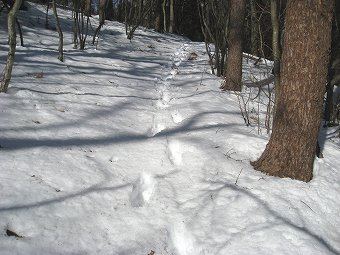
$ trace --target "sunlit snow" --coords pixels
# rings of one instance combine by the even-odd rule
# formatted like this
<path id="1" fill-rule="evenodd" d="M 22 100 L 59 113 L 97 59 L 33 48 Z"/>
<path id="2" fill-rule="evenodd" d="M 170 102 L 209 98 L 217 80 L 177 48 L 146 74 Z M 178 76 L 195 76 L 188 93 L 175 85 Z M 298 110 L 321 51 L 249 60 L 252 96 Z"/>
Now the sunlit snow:
<path id="1" fill-rule="evenodd" d="M 155 255 L 245 255 L 340 254 L 340 158 L 339 139 L 330 133 L 324 135 L 324 158 L 315 160 L 314 179 L 309 183 L 267 176 L 253 169 L 249 162 L 261 156 L 269 137 L 258 133 L 258 127 L 244 125 L 236 95 L 219 89 L 221 80 L 211 74 L 204 43 L 192 42 L 182 37 L 169 34 L 158 34 L 152 30 L 138 29 L 132 41 L 127 40 L 123 24 L 107 21 L 99 35 L 98 45 L 87 45 L 84 51 L 73 49 L 71 13 L 59 10 L 65 38 L 65 63 L 57 61 L 58 32 L 44 27 L 45 8 L 28 2 L 29 12 L 20 11 L 20 20 L 23 27 L 25 48 L 18 45 L 13 75 L 8 93 L 0 96 L 0 255 L 70 254 L 125 255 L 149 255 L 153 250 Z M 7 37 L 4 12 L 2 11 L 0 35 L 0 68 L 3 69 L 7 54 Z M 266 66 L 255 67 L 250 60 L 244 60 L 244 74 L 260 78 L 268 73 Z M 98 25 L 97 16 L 91 19 L 93 30 Z M 193 51 L 198 55 L 196 60 L 187 59 Z M 55 26 L 52 14 L 49 27 Z M 19 236 L 8 235 L 7 230 L 14 232 Z"/>

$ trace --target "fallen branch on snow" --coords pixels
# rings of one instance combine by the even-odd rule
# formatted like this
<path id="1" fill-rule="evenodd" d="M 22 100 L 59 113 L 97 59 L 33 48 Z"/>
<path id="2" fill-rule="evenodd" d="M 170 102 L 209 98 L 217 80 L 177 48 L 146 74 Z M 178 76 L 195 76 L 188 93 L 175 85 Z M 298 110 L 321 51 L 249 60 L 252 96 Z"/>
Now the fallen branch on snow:
<path id="1" fill-rule="evenodd" d="M 250 88 L 251 87 L 263 87 L 268 85 L 272 83 L 273 81 L 274 83 L 274 77 L 275 79 L 274 75 L 270 75 L 268 78 L 254 82 L 243 82 L 243 86 L 244 85 Z"/>

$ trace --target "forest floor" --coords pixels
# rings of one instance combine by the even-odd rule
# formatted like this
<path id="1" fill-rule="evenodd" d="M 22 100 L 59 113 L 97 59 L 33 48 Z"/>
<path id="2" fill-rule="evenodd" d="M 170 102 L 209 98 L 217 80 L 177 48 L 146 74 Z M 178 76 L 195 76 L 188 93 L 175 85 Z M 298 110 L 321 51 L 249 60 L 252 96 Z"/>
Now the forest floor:
<path id="1" fill-rule="evenodd" d="M 323 130 L 322 140 L 324 158 L 315 160 L 314 179 L 308 183 L 268 176 L 253 169 L 249 162 L 259 157 L 269 139 L 262 124 L 246 126 L 240 111 L 237 94 L 219 91 L 220 79 L 212 75 L 203 43 L 191 42 L 185 38 L 169 34 L 161 34 L 145 29 L 139 29 L 131 42 L 126 39 L 124 25 L 108 21 L 103 28 L 96 45 L 87 45 L 84 51 L 74 49 L 72 43 L 72 20 L 69 11 L 59 10 L 65 38 L 65 63 L 57 60 L 58 32 L 44 27 L 44 7 L 29 3 L 29 11 L 18 14 L 23 26 L 25 47 L 18 46 L 13 75 L 8 93 L 0 95 L 0 255 L 72 254 L 125 255 L 194 255 L 309 254 L 340 254 L 340 141 L 335 136 L 336 128 Z M 244 79 L 266 77 L 271 69 L 269 61 L 255 66 L 252 60 L 244 59 Z M 7 34 L 5 29 L 0 29 L 0 68 L 3 69 L 7 54 Z M 249 112 L 262 118 L 266 107 L 259 103 L 249 106 Z M 95 16 L 90 20 L 94 29 L 98 23 Z M 0 13 L 0 22 L 5 25 L 5 13 Z M 190 59 L 191 52 L 197 54 L 197 58 Z M 49 27 L 53 27 L 52 15 Z"/>

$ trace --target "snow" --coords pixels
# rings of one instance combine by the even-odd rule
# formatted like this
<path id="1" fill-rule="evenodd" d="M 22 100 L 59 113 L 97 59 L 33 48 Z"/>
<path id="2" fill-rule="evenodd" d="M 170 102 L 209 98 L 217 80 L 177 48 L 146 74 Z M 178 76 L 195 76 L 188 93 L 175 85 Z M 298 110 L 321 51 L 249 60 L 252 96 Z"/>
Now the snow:
<path id="1" fill-rule="evenodd" d="M 324 254 L 340 254 L 340 160 L 339 139 L 334 136 L 334 131 L 324 134 L 324 158 L 315 160 L 314 179 L 309 183 L 267 176 L 253 169 L 248 162 L 261 156 L 269 137 L 258 133 L 256 126 L 246 126 L 240 112 L 236 94 L 219 91 L 221 80 L 211 74 L 204 44 L 190 41 L 185 38 L 169 34 L 159 34 L 151 30 L 139 29 L 131 42 L 126 39 L 123 25 L 116 22 L 107 22 L 100 34 L 97 46 L 87 45 L 85 51 L 73 50 L 70 15 L 67 11 L 59 10 L 65 37 L 65 63 L 57 61 L 57 32 L 44 28 L 44 8 L 30 3 L 29 12 L 20 12 L 26 47 L 17 47 L 16 62 L 8 94 L 0 94 L 0 163 L 0 254 L 93 254 L 146 255 L 151 253 L 176 255 L 215 254 Z M 255 68 L 250 60 L 245 60 L 245 76 L 259 78 L 268 73 L 267 63 Z M 0 32 L 0 68 L 3 69 L 7 53 L 7 35 L 3 28 Z M 196 60 L 187 60 L 193 51 L 199 56 Z M 6 229 L 15 232 L 19 237 L 6 235 Z M 94 17 L 91 22 L 94 27 L 99 23 Z M 3 13 L 0 22 L 5 25 Z"/>

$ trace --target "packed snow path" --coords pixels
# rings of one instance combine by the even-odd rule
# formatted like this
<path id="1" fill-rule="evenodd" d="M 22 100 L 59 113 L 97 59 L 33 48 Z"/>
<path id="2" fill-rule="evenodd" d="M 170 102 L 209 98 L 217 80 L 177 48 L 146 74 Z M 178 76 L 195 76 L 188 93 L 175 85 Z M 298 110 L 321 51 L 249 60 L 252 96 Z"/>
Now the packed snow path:
<path id="1" fill-rule="evenodd" d="M 65 64 L 57 60 L 57 39 L 55 31 L 45 29 L 40 20 L 44 15 L 45 8 L 30 4 L 30 12 L 20 16 L 23 21 L 26 48 L 18 47 L 16 63 L 8 94 L 0 94 L 0 168 L 0 239 L 0 255 L 23 254 L 27 255 L 50 254 L 148 255 L 154 251 L 155 255 L 296 254 L 340 254 L 340 225 L 339 216 L 339 149 L 335 143 L 326 143 L 325 158 L 316 161 L 314 180 L 308 183 L 270 177 L 252 169 L 248 163 L 259 156 L 267 141 L 267 137 L 257 135 L 256 128 L 246 127 L 240 115 L 236 95 L 219 91 L 220 80 L 210 73 L 204 44 L 191 42 L 182 37 L 145 30 L 137 30 L 134 38 L 130 43 L 126 38 L 123 25 L 108 21 L 100 34 L 98 47 L 88 45 L 85 51 L 73 50 L 69 12 L 59 11 L 65 34 Z M 0 30 L 1 69 L 6 55 L 7 38 L 4 30 Z M 250 71 L 258 75 L 265 71 L 265 66 L 254 67 L 245 60 L 245 72 Z M 191 53 L 197 54 L 197 59 L 188 60 Z"/>

